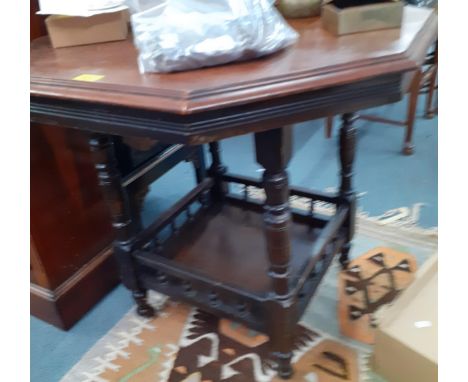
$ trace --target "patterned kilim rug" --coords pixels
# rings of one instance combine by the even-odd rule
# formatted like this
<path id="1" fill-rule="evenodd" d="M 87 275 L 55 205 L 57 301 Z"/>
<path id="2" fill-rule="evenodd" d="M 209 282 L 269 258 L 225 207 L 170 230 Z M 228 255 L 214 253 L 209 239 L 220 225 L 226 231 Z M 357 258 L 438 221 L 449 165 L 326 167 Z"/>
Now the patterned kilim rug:
<path id="1" fill-rule="evenodd" d="M 437 231 L 421 229 L 416 226 L 418 205 L 412 209 L 397 209 L 377 218 L 371 218 L 360 212 L 358 217 L 357 232 L 353 242 L 352 261 L 347 271 L 342 272 L 337 261 L 332 265 L 298 326 L 293 360 L 295 372 L 291 381 L 320 382 L 369 381 L 378 378 L 369 371 L 368 358 L 371 352 L 376 324 L 372 314 L 381 306 L 390 303 L 412 280 L 416 269 L 437 250 Z M 150 302 L 161 309 L 159 317 L 149 320 L 138 317 L 133 310 L 127 313 L 114 328 L 95 344 L 81 360 L 63 377 L 62 382 L 214 382 L 218 381 L 235 382 L 271 382 L 279 381 L 268 359 L 268 337 L 228 320 L 220 319 L 184 304 L 171 301 L 159 294 L 151 293 Z M 291 200 L 293 207 L 308 209 L 307 203 L 299 197 Z M 315 210 L 324 214 L 334 213 L 328 205 L 317 205 Z M 262 198 L 261 191 L 250 189 L 252 197 Z"/>

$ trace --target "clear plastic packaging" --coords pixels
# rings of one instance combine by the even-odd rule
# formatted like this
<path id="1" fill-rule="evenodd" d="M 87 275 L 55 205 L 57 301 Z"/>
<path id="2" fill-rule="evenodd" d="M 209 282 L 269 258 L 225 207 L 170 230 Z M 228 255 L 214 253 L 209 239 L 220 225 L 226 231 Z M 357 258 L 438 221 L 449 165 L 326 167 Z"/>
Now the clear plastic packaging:
<path id="1" fill-rule="evenodd" d="M 158 4 L 142 12 L 133 14 L 131 18 L 135 44 L 139 51 L 138 61 L 140 72 L 167 72 L 188 70 L 208 66 L 218 65 L 234 61 L 250 59 L 272 53 L 294 43 L 299 35 L 285 21 L 273 5 L 271 0 L 161 0 Z"/>
<path id="2" fill-rule="evenodd" d="M 417 7 L 422 7 L 435 8 L 438 4 L 438 0 L 406 0 L 406 3 L 412 5 L 419 6 Z"/>

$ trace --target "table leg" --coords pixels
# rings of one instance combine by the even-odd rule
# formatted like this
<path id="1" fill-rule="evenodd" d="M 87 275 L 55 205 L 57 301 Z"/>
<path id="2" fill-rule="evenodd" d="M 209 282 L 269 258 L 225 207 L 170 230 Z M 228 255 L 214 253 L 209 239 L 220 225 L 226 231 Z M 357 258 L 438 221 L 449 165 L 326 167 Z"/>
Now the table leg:
<path id="1" fill-rule="evenodd" d="M 356 197 L 352 187 L 353 165 L 355 155 L 356 137 L 356 130 L 354 123 L 358 117 L 355 113 L 347 113 L 342 116 L 342 125 L 340 130 L 339 147 L 339 152 L 341 168 L 341 176 L 340 193 L 341 203 L 345 203 L 349 206 L 350 210 L 345 226 L 347 231 L 346 236 L 346 242 L 343 247 L 339 260 L 344 269 L 349 263 L 349 253 L 354 232 L 356 204 Z"/>
<path id="2" fill-rule="evenodd" d="M 221 159 L 220 153 L 219 142 L 216 141 L 209 143 L 209 148 L 212 160 L 211 166 L 208 171 L 209 175 L 214 178 L 215 184 L 213 188 L 213 198 L 216 200 L 223 200 L 225 195 L 227 192 L 227 186 L 223 181 L 222 183 L 221 177 L 227 172 L 227 168 L 222 164 Z"/>
<path id="3" fill-rule="evenodd" d="M 281 378 L 288 378 L 293 374 L 291 365 L 296 303 L 290 292 L 289 280 L 290 276 L 290 230 L 291 215 L 289 205 L 289 189 L 286 168 L 291 156 L 291 128 L 281 128 L 255 134 L 256 152 L 257 162 L 264 167 L 263 181 L 266 197 L 264 208 L 264 222 L 266 234 L 266 243 L 270 264 L 269 274 L 272 280 L 273 298 L 270 315 L 266 320 L 270 320 L 269 327 L 270 342 L 273 354 L 278 364 L 278 372 Z"/>
<path id="4" fill-rule="evenodd" d="M 147 147 L 142 147 L 140 141 L 130 138 L 131 137 L 112 136 L 111 139 L 113 143 L 114 151 L 120 173 L 124 174 L 129 173 L 134 166 L 134 161 L 132 157 L 132 149 L 140 150 L 150 148 L 146 140 L 142 143 L 148 145 Z M 130 210 L 132 213 L 133 224 L 137 225 L 138 229 L 141 229 L 143 225 L 141 217 L 141 212 L 144 202 L 145 197 L 149 191 L 149 186 L 136 186 L 132 187 L 135 191 L 129 194 Z"/>
<path id="5" fill-rule="evenodd" d="M 118 168 L 112 140 L 109 136 L 101 134 L 93 134 L 89 142 L 91 150 L 93 154 L 99 182 L 110 211 L 112 219 L 112 223 L 115 233 L 115 238 L 113 246 L 114 254 L 117 260 L 120 272 L 122 282 L 127 288 L 131 290 L 137 306 L 137 313 L 144 317 L 151 317 L 155 314 L 154 309 L 146 302 L 146 291 L 139 284 L 133 260 L 131 255 L 134 242 L 134 237 L 138 229 L 138 225 L 132 217 L 131 205 L 128 194 L 121 184 L 121 177 Z"/>
<path id="6" fill-rule="evenodd" d="M 192 162 L 194 167 L 196 180 L 197 184 L 201 183 L 206 177 L 206 165 L 205 161 L 203 145 L 200 145 L 196 150 L 194 154 L 191 159 Z"/>

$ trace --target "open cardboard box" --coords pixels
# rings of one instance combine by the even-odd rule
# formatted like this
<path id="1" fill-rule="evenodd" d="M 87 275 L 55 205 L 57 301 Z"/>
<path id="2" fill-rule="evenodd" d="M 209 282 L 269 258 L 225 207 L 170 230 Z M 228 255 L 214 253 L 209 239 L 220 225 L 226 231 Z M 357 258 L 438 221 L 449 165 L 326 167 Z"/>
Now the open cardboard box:
<path id="1" fill-rule="evenodd" d="M 341 35 L 367 31 L 390 28 L 398 28 L 401 26 L 404 6 L 402 1 L 398 0 L 382 0 L 376 3 L 366 5 L 346 6 L 343 5 L 353 4 L 353 1 L 335 0 L 329 2 L 323 6 L 321 18 L 323 27 L 330 32 L 336 35 Z M 365 0 L 355 0 L 355 4 L 360 4 L 365 3 Z"/>
<path id="2" fill-rule="evenodd" d="M 377 312 L 376 317 L 378 324 L 372 364 L 373 370 L 391 382 L 437 382 L 438 365 L 437 344 L 438 316 L 437 317 L 438 276 L 437 272 L 438 266 L 437 255 L 428 260 L 417 273 L 414 281 L 398 298 L 392 305 L 383 307 Z"/>
<path id="3" fill-rule="evenodd" d="M 56 48 L 97 43 L 120 40 L 126 39 L 128 32 L 128 12 L 125 10 L 111 13 L 105 13 L 87 17 L 82 17 L 53 15 L 49 16 L 45 21 L 50 39 L 53 47 Z"/>

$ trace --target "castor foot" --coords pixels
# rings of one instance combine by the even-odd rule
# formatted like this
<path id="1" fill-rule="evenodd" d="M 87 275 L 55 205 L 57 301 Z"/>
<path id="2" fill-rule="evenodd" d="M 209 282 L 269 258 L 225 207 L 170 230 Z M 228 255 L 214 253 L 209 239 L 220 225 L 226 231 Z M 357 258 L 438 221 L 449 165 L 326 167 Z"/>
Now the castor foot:
<path id="1" fill-rule="evenodd" d="M 402 151 L 403 155 L 409 156 L 413 154 L 414 152 L 414 146 L 408 143 L 409 144 L 405 144 Z"/>
<path id="2" fill-rule="evenodd" d="M 434 118 L 435 114 L 433 111 L 427 111 L 429 112 L 425 113 L 425 117 L 426 119 L 430 119 Z"/>
<path id="3" fill-rule="evenodd" d="M 279 377 L 283 379 L 290 379 L 293 374 L 293 369 L 291 364 L 292 354 L 293 353 L 276 353 L 275 356 L 277 362 L 276 366 L 276 370 L 278 374 Z"/>
<path id="4" fill-rule="evenodd" d="M 292 369 L 291 365 L 287 365 L 289 366 L 283 368 L 279 370 L 278 371 L 278 376 L 282 379 L 289 379 L 291 378 L 293 373 L 293 369 Z"/>
<path id="5" fill-rule="evenodd" d="M 137 314 L 142 317 L 147 318 L 153 318 L 156 314 L 156 313 L 153 307 L 152 307 L 148 304 L 144 304 L 142 305 L 138 305 L 137 308 Z"/>
<path id="6" fill-rule="evenodd" d="M 133 291 L 133 297 L 137 305 L 137 310 L 136 310 L 138 315 L 145 318 L 150 318 L 155 317 L 156 313 L 153 307 L 147 303 L 146 298 L 146 292 L 142 291 Z"/>

